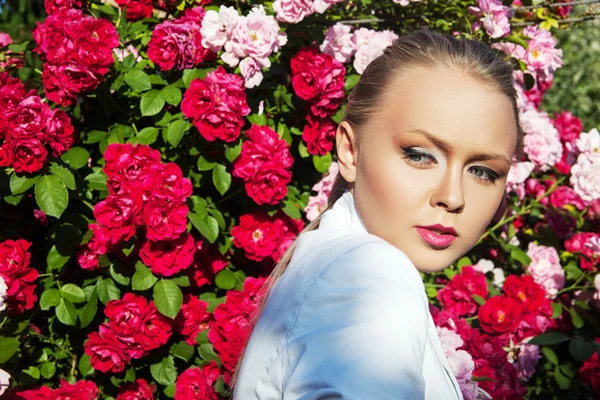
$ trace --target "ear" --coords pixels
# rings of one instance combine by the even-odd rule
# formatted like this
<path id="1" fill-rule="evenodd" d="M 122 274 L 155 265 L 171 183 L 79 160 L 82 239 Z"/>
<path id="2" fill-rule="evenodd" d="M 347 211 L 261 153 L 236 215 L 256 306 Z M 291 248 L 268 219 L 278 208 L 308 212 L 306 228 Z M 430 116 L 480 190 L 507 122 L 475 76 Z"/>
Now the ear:
<path id="1" fill-rule="evenodd" d="M 347 121 L 342 121 L 338 126 L 336 134 L 336 151 L 338 160 L 339 172 L 348 183 L 355 182 L 357 173 L 357 158 L 358 154 L 356 150 L 355 142 L 355 133 L 350 125 Z"/>

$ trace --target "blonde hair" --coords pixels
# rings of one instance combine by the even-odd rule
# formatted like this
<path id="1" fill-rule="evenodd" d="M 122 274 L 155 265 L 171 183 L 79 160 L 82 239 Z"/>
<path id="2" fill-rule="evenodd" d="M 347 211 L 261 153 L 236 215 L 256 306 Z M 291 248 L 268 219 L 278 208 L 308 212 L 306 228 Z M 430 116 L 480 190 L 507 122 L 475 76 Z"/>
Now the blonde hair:
<path id="1" fill-rule="evenodd" d="M 360 158 L 360 133 L 376 110 L 382 106 L 381 101 L 385 88 L 389 86 L 393 76 L 412 67 L 420 66 L 428 68 L 441 67 L 451 71 L 459 71 L 481 84 L 506 95 L 512 103 L 517 127 L 517 142 L 515 153 L 518 161 L 521 157 L 523 149 L 522 140 L 524 133 L 520 123 L 516 92 L 513 76 L 513 65 L 499 56 L 495 50 L 483 42 L 469 39 L 458 39 L 451 35 L 432 31 L 426 26 L 407 33 L 398 38 L 367 66 L 356 85 L 351 91 L 346 101 L 344 117 L 356 134 L 356 146 Z M 325 210 L 305 227 L 277 263 L 262 289 L 262 296 L 250 322 L 249 338 L 254 327 L 261 314 L 273 285 L 285 271 L 293 255 L 299 236 L 303 233 L 318 229 L 321 218 L 326 211 L 332 208 L 334 204 L 349 187 L 348 182 L 338 173 L 335 179 Z M 247 344 L 246 342 L 232 377 L 231 388 L 235 387 Z"/>

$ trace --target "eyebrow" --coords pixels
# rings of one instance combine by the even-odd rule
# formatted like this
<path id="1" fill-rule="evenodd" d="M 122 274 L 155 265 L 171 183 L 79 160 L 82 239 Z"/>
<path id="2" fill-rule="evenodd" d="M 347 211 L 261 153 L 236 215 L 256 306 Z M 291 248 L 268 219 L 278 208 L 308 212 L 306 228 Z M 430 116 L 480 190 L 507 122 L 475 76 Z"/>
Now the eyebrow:
<path id="1" fill-rule="evenodd" d="M 418 129 L 412 129 L 404 130 L 401 132 L 410 133 L 416 133 L 424 136 L 430 141 L 447 154 L 451 154 L 453 149 L 449 143 L 445 141 L 425 130 L 416 128 Z M 487 153 L 479 152 L 474 154 L 469 157 L 468 162 L 476 161 L 499 160 L 505 163 L 509 167 L 511 166 L 511 162 L 503 155 L 495 153 Z"/>

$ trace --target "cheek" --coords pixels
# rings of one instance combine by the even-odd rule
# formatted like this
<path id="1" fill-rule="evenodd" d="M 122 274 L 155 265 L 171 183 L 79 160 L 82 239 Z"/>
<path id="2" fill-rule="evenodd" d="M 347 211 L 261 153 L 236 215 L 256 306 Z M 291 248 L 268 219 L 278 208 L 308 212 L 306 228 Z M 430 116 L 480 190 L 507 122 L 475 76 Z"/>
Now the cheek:
<path id="1" fill-rule="evenodd" d="M 504 189 L 496 188 L 488 188 L 477 183 L 473 184 L 480 187 L 474 187 L 466 200 L 468 201 L 469 209 L 464 218 L 471 224 L 473 233 L 478 239 L 483 233 L 495 214 L 502 199 Z"/>

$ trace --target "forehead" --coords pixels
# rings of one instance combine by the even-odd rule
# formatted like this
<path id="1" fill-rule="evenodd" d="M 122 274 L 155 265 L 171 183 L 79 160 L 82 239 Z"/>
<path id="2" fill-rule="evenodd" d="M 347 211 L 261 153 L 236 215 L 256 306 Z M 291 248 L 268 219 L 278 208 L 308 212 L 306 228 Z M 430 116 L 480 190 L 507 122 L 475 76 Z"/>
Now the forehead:
<path id="1" fill-rule="evenodd" d="M 485 151 L 501 152 L 510 160 L 515 149 L 517 131 L 511 101 L 506 95 L 488 88 L 468 77 L 457 73 L 441 69 L 432 69 L 419 67 L 413 70 L 407 71 L 394 77 L 391 84 L 383 95 L 382 106 L 376 111 L 373 121 L 378 131 L 383 130 L 389 135 L 396 135 L 401 131 L 409 129 L 423 129 L 451 144 L 458 152 Z"/>

